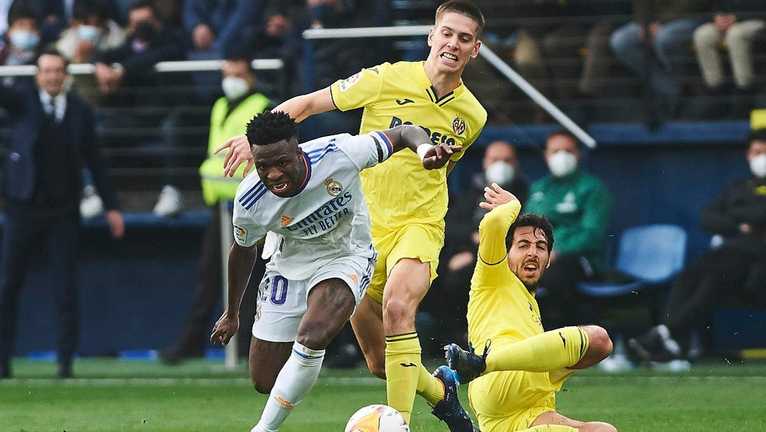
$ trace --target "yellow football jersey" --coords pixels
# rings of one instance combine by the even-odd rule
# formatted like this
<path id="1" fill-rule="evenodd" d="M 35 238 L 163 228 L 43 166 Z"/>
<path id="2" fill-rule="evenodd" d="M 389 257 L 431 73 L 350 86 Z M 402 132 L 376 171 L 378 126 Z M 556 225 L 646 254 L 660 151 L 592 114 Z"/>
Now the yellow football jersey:
<path id="1" fill-rule="evenodd" d="M 521 207 L 518 200 L 498 207 L 485 215 L 479 226 L 480 242 L 477 262 L 472 279 L 467 314 L 469 340 L 480 353 L 487 341 L 491 340 L 493 344 L 518 341 L 544 332 L 538 304 L 534 297 L 508 266 L 505 239 L 509 228 L 518 215 Z"/>
<path id="2" fill-rule="evenodd" d="M 333 83 L 330 89 L 335 106 L 343 111 L 364 107 L 360 129 L 360 133 L 387 129 L 403 124 L 414 124 L 424 127 L 429 133 L 433 143 L 449 143 L 463 146 L 463 152 L 453 155 L 452 161 L 458 161 L 479 135 L 486 122 L 487 112 L 463 83 L 449 94 L 437 98 L 425 71 L 423 62 L 398 62 L 393 64 L 385 63 L 365 69 L 350 77 Z M 448 206 L 448 196 L 446 184 L 446 167 L 438 170 L 424 170 L 418 156 L 413 152 L 405 150 L 396 153 L 387 161 L 361 173 L 363 188 L 371 217 L 373 236 L 385 230 L 394 230 L 412 223 L 442 223 Z"/>

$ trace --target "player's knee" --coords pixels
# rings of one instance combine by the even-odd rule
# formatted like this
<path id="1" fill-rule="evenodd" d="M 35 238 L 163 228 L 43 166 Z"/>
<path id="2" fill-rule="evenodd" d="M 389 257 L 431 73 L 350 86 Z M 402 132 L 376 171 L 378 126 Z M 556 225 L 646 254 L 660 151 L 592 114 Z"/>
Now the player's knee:
<path id="1" fill-rule="evenodd" d="M 602 422 L 589 422 L 587 425 L 590 427 L 586 430 L 589 432 L 618 432 L 617 428 L 612 425 L 608 423 Z"/>
<path id="2" fill-rule="evenodd" d="M 591 356 L 596 357 L 599 361 L 607 357 L 612 352 L 613 344 L 608 332 L 603 328 L 599 326 L 587 326 L 586 330 L 589 338 L 589 351 Z"/>
<path id="3" fill-rule="evenodd" d="M 324 349 L 328 346 L 332 336 L 328 325 L 317 321 L 315 322 L 303 323 L 296 338 L 297 342 L 306 347 L 317 350 Z"/>

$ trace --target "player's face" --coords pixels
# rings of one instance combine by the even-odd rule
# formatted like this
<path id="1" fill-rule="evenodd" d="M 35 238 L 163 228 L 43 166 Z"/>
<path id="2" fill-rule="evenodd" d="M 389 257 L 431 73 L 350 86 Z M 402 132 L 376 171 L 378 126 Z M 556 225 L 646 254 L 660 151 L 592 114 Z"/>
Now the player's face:
<path id="1" fill-rule="evenodd" d="M 455 12 L 446 12 L 441 15 L 434 28 L 428 35 L 428 45 L 430 46 L 429 61 L 434 63 L 440 72 L 451 73 L 461 73 L 470 59 L 475 58 L 478 54 L 481 43 L 477 38 L 478 34 L 478 23 L 466 16 Z"/>
<path id="2" fill-rule="evenodd" d="M 539 228 L 528 226 L 524 226 L 515 229 L 510 250 L 508 254 L 508 264 L 510 269 L 530 291 L 536 288 L 538 283 L 549 263 L 550 254 L 549 243 L 543 230 Z"/>
<path id="3" fill-rule="evenodd" d="M 283 197 L 289 197 L 296 193 L 300 186 L 304 182 L 307 170 L 306 161 L 301 152 L 296 138 L 289 139 L 266 145 L 252 145 L 255 166 L 260 179 L 273 194 Z"/>

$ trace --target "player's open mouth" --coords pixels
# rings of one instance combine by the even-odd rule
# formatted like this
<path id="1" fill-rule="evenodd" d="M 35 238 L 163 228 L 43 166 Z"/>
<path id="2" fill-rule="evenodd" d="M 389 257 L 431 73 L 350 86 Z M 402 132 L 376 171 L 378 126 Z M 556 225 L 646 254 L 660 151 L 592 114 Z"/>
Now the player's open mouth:
<path id="1" fill-rule="evenodd" d="M 271 185 L 271 187 L 274 192 L 281 193 L 286 192 L 289 186 L 289 182 L 283 182 L 281 183 L 276 183 Z"/>
<path id="2" fill-rule="evenodd" d="M 537 271 L 539 267 L 537 263 L 531 262 L 529 263 L 524 264 L 523 268 L 525 271 L 529 271 L 532 272 Z"/>
<path id="3" fill-rule="evenodd" d="M 441 54 L 441 57 L 451 61 L 455 61 L 455 63 L 458 59 L 458 58 L 455 54 L 445 52 Z"/>

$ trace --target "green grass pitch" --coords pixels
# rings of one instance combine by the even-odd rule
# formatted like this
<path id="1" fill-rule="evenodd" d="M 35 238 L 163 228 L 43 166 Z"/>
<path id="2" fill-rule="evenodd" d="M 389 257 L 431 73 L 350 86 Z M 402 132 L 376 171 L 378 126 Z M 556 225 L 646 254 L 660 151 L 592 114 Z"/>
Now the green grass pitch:
<path id="1" fill-rule="evenodd" d="M 15 361 L 15 379 L 0 381 L 0 432 L 66 432 L 142 431 L 171 432 L 248 431 L 256 421 L 267 397 L 251 390 L 244 367 L 228 372 L 214 362 L 196 361 L 176 367 L 168 367 L 150 362 L 131 362 L 103 359 L 85 359 L 77 362 L 75 368 L 77 379 L 62 381 L 51 378 L 56 368 L 49 362 Z M 766 364 L 698 364 L 688 373 L 677 375 L 654 373 L 645 369 L 618 375 L 584 372 L 570 379 L 563 392 L 559 393 L 559 409 L 563 414 L 579 419 L 599 419 L 613 423 L 622 431 L 716 431 L 766 431 Z M 324 371 L 316 387 L 290 417 L 281 430 L 285 432 L 341 432 L 348 417 L 362 405 L 385 402 L 385 385 L 362 369 L 347 371 Z M 446 427 L 433 418 L 424 402 L 417 399 L 412 431 L 447 431 Z M 464 388 L 461 397 L 466 404 Z"/>

